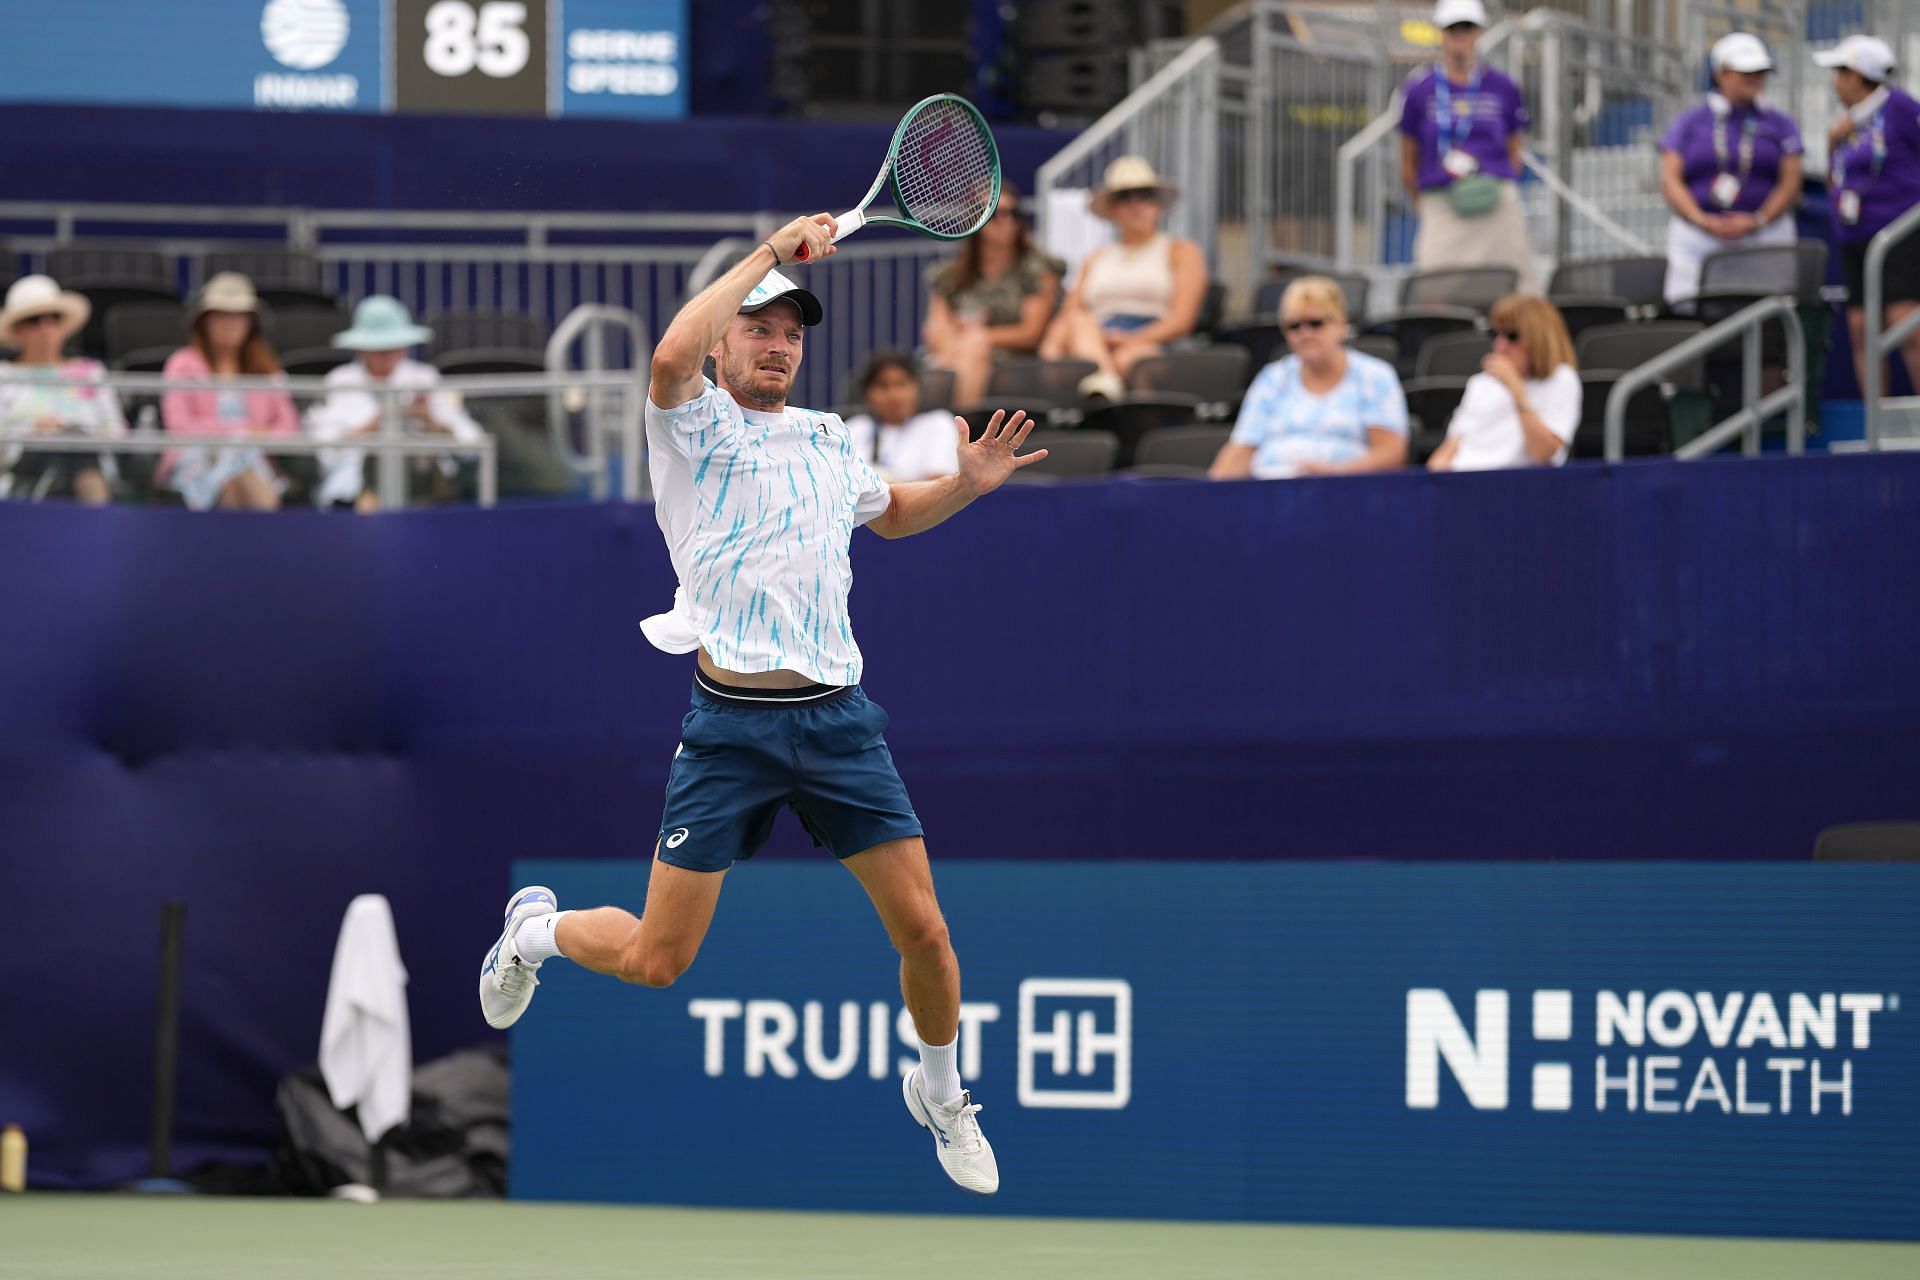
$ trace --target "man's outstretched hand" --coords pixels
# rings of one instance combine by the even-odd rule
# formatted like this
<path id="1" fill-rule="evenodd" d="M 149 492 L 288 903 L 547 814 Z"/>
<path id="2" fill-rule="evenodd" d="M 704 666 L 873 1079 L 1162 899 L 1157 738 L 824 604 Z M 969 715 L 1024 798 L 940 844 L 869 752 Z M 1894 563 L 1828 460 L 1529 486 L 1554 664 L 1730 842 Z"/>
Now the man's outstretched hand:
<path id="1" fill-rule="evenodd" d="M 978 440 L 970 440 L 970 428 L 964 418 L 955 417 L 956 430 L 961 434 L 958 450 L 958 475 L 977 497 L 999 488 L 1014 471 L 1047 457 L 1047 450 L 1042 449 L 1022 455 L 1017 452 L 1035 425 L 1023 410 L 1016 410 L 1010 418 L 1001 410 L 995 412 Z"/>

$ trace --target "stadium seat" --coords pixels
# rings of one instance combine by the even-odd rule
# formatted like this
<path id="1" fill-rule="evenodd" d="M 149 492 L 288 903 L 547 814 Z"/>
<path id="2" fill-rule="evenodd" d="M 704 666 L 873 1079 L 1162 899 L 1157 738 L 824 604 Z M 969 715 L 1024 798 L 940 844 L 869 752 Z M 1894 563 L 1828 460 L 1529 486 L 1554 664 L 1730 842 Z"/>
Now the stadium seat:
<path id="1" fill-rule="evenodd" d="M 422 322 L 434 331 L 427 347 L 429 354 L 482 349 L 544 352 L 548 338 L 546 327 L 538 317 L 521 312 L 487 311 L 450 311 L 429 317 Z"/>
<path id="2" fill-rule="evenodd" d="M 1151 396 L 1169 394 L 1194 397 L 1199 403 L 1202 417 L 1224 417 L 1239 403 L 1253 372 L 1248 350 L 1232 344 L 1220 344 L 1203 349 L 1171 352 L 1137 361 L 1126 378 L 1128 391 Z"/>
<path id="3" fill-rule="evenodd" d="M 1548 289 L 1548 298 L 1558 301 L 1561 297 L 1602 295 L 1621 299 L 1630 307 L 1656 312 L 1664 307 L 1667 260 L 1664 256 L 1628 256 L 1620 257 L 1563 261 L 1555 271 Z"/>
<path id="4" fill-rule="evenodd" d="M 1569 295 L 1552 301 L 1562 316 L 1571 337 L 1577 342 L 1581 334 L 1587 330 L 1605 324 L 1619 324 L 1629 321 L 1631 308 L 1625 299 L 1604 295 Z"/>
<path id="5" fill-rule="evenodd" d="M 1283 330 L 1278 322 L 1245 319 L 1228 323 L 1220 332 L 1222 342 L 1247 349 L 1250 369 L 1255 374 L 1267 364 L 1288 354 Z"/>
<path id="6" fill-rule="evenodd" d="M 261 246 L 210 250 L 202 257 L 202 280 L 224 271 L 235 271 L 248 276 L 262 301 L 283 312 L 309 306 L 325 309 L 337 308 L 339 302 L 324 288 L 321 264 L 313 254 L 304 251 L 279 247 Z"/>
<path id="7" fill-rule="evenodd" d="M 1463 397 L 1467 382 L 1465 377 L 1435 377 L 1411 379 L 1403 385 L 1410 417 L 1418 418 L 1425 432 L 1432 436 L 1434 445 L 1444 438 L 1454 413 Z"/>
<path id="8" fill-rule="evenodd" d="M 1034 394 L 1020 397 L 990 400 L 952 409 L 956 415 L 965 419 L 968 425 L 970 439 L 978 440 L 996 412 L 1003 411 L 1010 417 L 1017 411 L 1024 410 L 1036 423 L 1036 430 L 1046 427 L 1056 406 L 1044 398 Z"/>
<path id="9" fill-rule="evenodd" d="M 1396 363 L 1399 355 L 1398 341 L 1390 335 L 1357 334 L 1349 339 L 1349 344 L 1353 349 L 1390 363 Z"/>
<path id="10" fill-rule="evenodd" d="M 1842 823 L 1823 829 L 1816 837 L 1813 856 L 1816 861 L 1920 862 L 1920 821 Z"/>
<path id="11" fill-rule="evenodd" d="M 1660 385 L 1650 385 L 1634 393 L 1628 402 L 1624 423 L 1624 452 L 1626 456 L 1646 456 L 1670 453 L 1672 449 L 1670 412 L 1666 397 Z M 1582 417 L 1570 449 L 1570 458 L 1592 459 L 1605 457 L 1605 409 L 1613 388 L 1624 373 L 1616 369 L 1588 369 L 1582 371 L 1583 397 Z"/>
<path id="12" fill-rule="evenodd" d="M 1151 429 L 1138 439 L 1133 452 L 1133 463 L 1135 467 L 1178 468 L 1204 474 L 1231 436 L 1231 428 L 1224 426 L 1183 426 Z"/>
<path id="13" fill-rule="evenodd" d="M 1431 306 L 1399 311 L 1365 327 L 1364 336 L 1388 338 L 1394 345 L 1393 362 L 1403 377 L 1412 377 L 1420 348 L 1430 339 L 1438 334 L 1474 331 L 1481 327 L 1482 316 L 1470 308 Z"/>
<path id="14" fill-rule="evenodd" d="M 1720 250 L 1704 258 L 1698 287 L 1702 294 L 1743 293 L 1758 296 L 1789 294 L 1797 299 L 1817 301 L 1825 281 L 1828 253 L 1826 241 L 1804 239 L 1792 245 L 1762 246 Z"/>
<path id="15" fill-rule="evenodd" d="M 919 376 L 921 408 L 950 408 L 954 401 L 955 375 L 952 370 L 938 367 L 929 366 L 920 368 Z"/>
<path id="16" fill-rule="evenodd" d="M 1195 334 L 1217 336 L 1224 321 L 1228 287 L 1223 281 L 1209 280 L 1195 326 Z"/>
<path id="17" fill-rule="evenodd" d="M 262 308 L 262 329 L 278 351 L 331 348 L 334 337 L 350 327 L 351 319 L 345 311 L 338 308 L 328 310 L 307 306 L 283 312 L 269 307 Z"/>
<path id="18" fill-rule="evenodd" d="M 352 352 L 330 347 L 313 347 L 285 350 L 279 353 L 283 371 L 290 376 L 323 376 L 354 358 Z"/>
<path id="19" fill-rule="evenodd" d="M 143 246 L 83 246 L 63 245 L 48 252 L 47 271 L 63 288 L 85 295 L 92 306 L 91 316 L 76 338 L 78 349 L 90 356 L 106 359 L 105 316 L 117 307 L 132 302 L 180 302 L 172 265 L 163 253 Z"/>
<path id="20" fill-rule="evenodd" d="M 1120 452 L 1120 441 L 1109 432 L 1081 428 L 1069 430 L 1035 430 L 1029 437 L 1022 451 L 1047 449 L 1049 456 L 1014 473 L 1014 479 L 1025 482 L 1072 476 L 1089 476 L 1109 473 L 1115 468 Z"/>
<path id="21" fill-rule="evenodd" d="M 1108 435 L 1116 440 L 1118 453 L 1115 466 L 1131 466 L 1138 443 L 1154 430 L 1194 424 L 1198 417 L 1198 402 L 1189 397 L 1165 395 L 1155 397 L 1131 396 L 1122 401 L 1088 409 L 1080 428 Z"/>
<path id="22" fill-rule="evenodd" d="M 433 355 L 430 362 L 444 374 L 450 376 L 470 374 L 542 374 L 547 371 L 544 352 L 539 350 L 479 348 L 441 352 Z"/>
<path id="23" fill-rule="evenodd" d="M 1009 359 L 995 365 L 987 389 L 990 397 L 997 401 L 1016 401 L 1026 396 L 1036 396 L 1054 405 L 1077 405 L 1080 401 L 1079 385 L 1084 379 L 1099 369 L 1093 361 L 1069 359 L 1047 360 L 1037 359 Z"/>
<path id="24" fill-rule="evenodd" d="M 1576 345 L 1577 361 L 1583 369 L 1631 370 L 1662 354 L 1684 340 L 1702 331 L 1703 325 L 1691 320 L 1669 319 L 1654 321 L 1597 326 L 1582 333 Z M 1669 375 L 1666 380 L 1675 384 L 1686 383 L 1689 389 L 1697 389 L 1701 384 L 1700 367 L 1692 365 L 1680 371 L 1681 377 Z"/>
<path id="25" fill-rule="evenodd" d="M 151 348 L 176 349 L 186 343 L 188 335 L 188 320 L 186 308 L 179 301 L 130 301 L 115 306 L 103 320 L 104 357 L 112 367 L 125 368 L 124 362 L 130 353 Z"/>
<path id="26" fill-rule="evenodd" d="M 1402 311 L 1430 307 L 1462 307 L 1484 316 L 1499 299 L 1515 292 L 1518 288 L 1519 274 L 1515 268 L 1483 266 L 1420 271 L 1409 274 L 1401 283 L 1399 307 Z"/>
<path id="27" fill-rule="evenodd" d="M 1493 350 L 1492 336 L 1482 330 L 1438 334 L 1425 341 L 1417 355 L 1415 373 L 1417 378 L 1440 377 L 1470 377 L 1480 372 L 1483 359 Z"/>
<path id="28" fill-rule="evenodd" d="M 1345 306 L 1350 321 L 1357 325 L 1366 319 L 1372 279 L 1364 274 L 1286 266 L 1278 278 L 1264 283 L 1256 296 L 1253 319 L 1272 321 L 1277 320 L 1280 303 L 1286 287 L 1301 276 L 1318 275 L 1332 280 L 1340 286 L 1345 297 Z"/>

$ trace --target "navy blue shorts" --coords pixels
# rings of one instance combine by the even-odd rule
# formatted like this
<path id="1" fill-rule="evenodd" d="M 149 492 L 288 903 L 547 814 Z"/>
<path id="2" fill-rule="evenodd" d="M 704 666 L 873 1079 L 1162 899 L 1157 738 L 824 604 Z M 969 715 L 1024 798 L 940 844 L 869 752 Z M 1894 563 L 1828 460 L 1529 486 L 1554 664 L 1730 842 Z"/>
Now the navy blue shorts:
<path id="1" fill-rule="evenodd" d="M 889 716 L 856 685 L 795 690 L 753 690 L 719 687 L 699 674 L 667 786 L 658 856 L 669 865 L 714 873 L 757 853 L 768 839 L 776 814 L 783 805 L 795 812 L 816 844 L 842 859 L 885 842 L 924 834 L 883 737 Z"/>

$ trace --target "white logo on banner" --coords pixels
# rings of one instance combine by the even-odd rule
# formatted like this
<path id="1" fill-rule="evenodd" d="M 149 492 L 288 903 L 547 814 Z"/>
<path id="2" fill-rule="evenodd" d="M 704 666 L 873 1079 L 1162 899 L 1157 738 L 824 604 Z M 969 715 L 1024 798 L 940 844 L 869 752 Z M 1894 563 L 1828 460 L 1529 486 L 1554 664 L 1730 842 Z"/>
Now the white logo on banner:
<path id="1" fill-rule="evenodd" d="M 1853 1058 L 1748 1052 L 1752 1050 L 1871 1050 L 1873 1014 L 1898 1011 L 1899 997 L 1872 993 L 1773 993 L 1602 990 L 1595 994 L 1592 1032 L 1595 1048 L 1691 1050 L 1704 1041 L 1697 1060 L 1675 1053 L 1595 1054 L 1592 1096 L 1594 1110 L 1663 1113 L 1709 1110 L 1742 1115 L 1793 1114 L 1797 1105 L 1811 1114 L 1853 1114 Z M 1426 1110 L 1440 1105 L 1440 1064 L 1445 1063 L 1470 1105 L 1477 1110 L 1505 1110 L 1509 1101 L 1509 992 L 1496 989 L 1475 992 L 1473 1027 L 1470 1031 L 1445 991 L 1413 987 L 1406 994 L 1405 1105 Z M 1555 989 L 1531 992 L 1531 1037 L 1538 1044 L 1564 1047 L 1568 1058 L 1533 1063 L 1529 1103 L 1536 1112 L 1575 1109 L 1574 1012 L 1572 991 Z"/>
<path id="2" fill-rule="evenodd" d="M 1027 1108 L 1122 1109 L 1129 1103 L 1131 1087 L 1131 984 L 1121 979 L 1027 979 L 1019 986 L 1018 1059 L 1018 1102 Z M 1111 1082 L 1107 1089 L 1044 1087 L 1036 1083 L 1035 1064 L 1047 1058 L 1054 1078 L 1095 1076 L 1102 1059 L 1110 1060 Z M 1080 1009 L 1055 1008 L 1045 1027 L 1037 1023 L 1037 1005 L 1040 1000 L 1074 1002 Z M 1098 1029 L 1103 1022 L 1109 1030 Z"/>
<path id="3" fill-rule="evenodd" d="M 346 45 L 350 29 L 350 19 L 342 0 L 270 0 L 262 12 L 261 31 L 265 45 L 278 62 L 296 70 L 313 70 L 331 63 Z"/>

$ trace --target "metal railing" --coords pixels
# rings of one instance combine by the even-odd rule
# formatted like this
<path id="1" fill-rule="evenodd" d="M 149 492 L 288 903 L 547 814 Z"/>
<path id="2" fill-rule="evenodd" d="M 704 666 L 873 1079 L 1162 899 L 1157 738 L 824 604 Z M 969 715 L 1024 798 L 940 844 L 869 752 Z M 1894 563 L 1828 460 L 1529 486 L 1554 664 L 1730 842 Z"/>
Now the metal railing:
<path id="1" fill-rule="evenodd" d="M 494 506 L 498 493 L 498 450 L 491 433 L 470 442 L 405 432 L 405 404 L 422 390 L 372 384 L 351 388 L 375 397 L 382 407 L 379 433 L 347 438 L 317 436 L 311 433 L 223 435 L 137 429 L 121 437 L 38 433 L 0 433 L 0 454 L 46 452 L 69 454 L 152 455 L 190 448 L 251 449 L 266 455 L 312 456 L 333 451 L 363 451 L 385 462 L 412 458 L 471 457 L 477 461 L 476 489 L 480 506 Z M 636 403 L 641 390 L 634 370 L 540 375 L 512 374 L 457 375 L 441 379 L 431 391 L 456 393 L 468 402 L 485 398 L 577 393 L 588 396 L 617 393 Z M 323 377 L 170 378 L 160 374 L 108 373 L 86 382 L 131 397 L 156 397 L 171 391 L 267 392 L 316 401 L 334 391 Z M 403 469 L 381 465 L 378 488 L 383 508 L 398 509 L 407 505 Z M 636 412 L 621 417 L 620 445 L 630 457 L 640 458 L 644 445 Z"/>
<path id="2" fill-rule="evenodd" d="M 1891 329 L 1885 329 L 1885 265 L 1892 248 L 1920 231 L 1920 206 L 1914 207 L 1876 234 L 1868 244 L 1864 266 L 1865 293 L 1863 346 L 1864 380 L 1862 387 L 1867 448 L 1879 450 L 1885 410 L 1883 393 L 1886 361 L 1913 333 L 1920 330 L 1920 308 L 1910 313 Z"/>
<path id="3" fill-rule="evenodd" d="M 1605 458 L 1614 463 L 1624 458 L 1626 410 L 1634 393 L 1659 383 L 1667 373 L 1700 360 L 1735 337 L 1743 337 L 1742 409 L 1674 452 L 1675 459 L 1690 460 L 1711 454 L 1740 436 L 1746 456 L 1759 454 L 1762 423 L 1783 411 L 1787 414 L 1787 449 L 1793 455 L 1804 453 L 1807 385 L 1804 332 L 1792 296 L 1763 298 L 1624 374 L 1614 385 L 1606 402 L 1604 425 Z M 1763 325 L 1778 318 L 1786 329 L 1787 382 L 1781 388 L 1763 397 L 1761 391 Z"/>
<path id="4" fill-rule="evenodd" d="M 546 362 L 551 375 L 566 377 L 566 387 L 547 392 L 547 419 L 550 438 L 559 455 L 575 473 L 588 478 L 594 498 L 605 499 L 609 491 L 608 444 L 610 434 L 621 450 L 621 497 L 632 502 L 649 492 L 644 482 L 644 395 L 651 350 L 643 323 L 637 315 L 623 308 L 589 304 L 575 308 L 555 329 L 546 346 Z M 618 397 L 618 417 L 609 430 L 608 394 L 601 377 L 609 371 L 607 341 L 610 331 L 625 338 L 635 356 L 620 373 L 632 383 Z M 586 450 L 576 448 L 570 434 L 570 413 L 586 412 Z M 577 341 L 584 347 L 583 379 L 568 372 L 567 354 Z M 641 351 L 649 353 L 644 361 L 637 356 Z"/>

